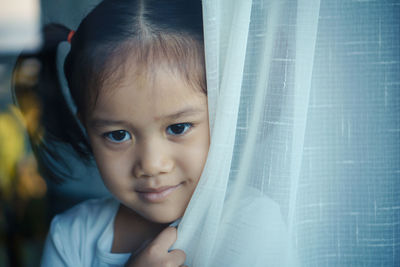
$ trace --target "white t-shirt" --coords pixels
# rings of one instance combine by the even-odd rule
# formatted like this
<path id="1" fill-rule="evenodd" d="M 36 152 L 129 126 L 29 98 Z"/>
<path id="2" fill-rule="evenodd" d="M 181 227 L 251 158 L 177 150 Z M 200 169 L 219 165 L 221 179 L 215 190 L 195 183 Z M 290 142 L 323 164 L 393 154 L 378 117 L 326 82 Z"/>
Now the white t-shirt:
<path id="1" fill-rule="evenodd" d="M 98 267 L 123 266 L 130 257 L 132 253 L 111 253 L 114 231 L 114 220 L 119 207 L 119 202 L 112 198 L 108 197 L 86 201 L 57 216 L 53 219 L 45 245 L 41 267 L 66 266 L 71 267 L 80 266 L 94 266 Z M 224 248 L 220 252 L 226 257 L 217 257 L 216 261 L 221 266 L 235 265 L 236 261 L 249 262 L 256 260 L 254 254 L 258 255 L 257 259 L 262 263 L 256 266 L 263 266 L 263 263 L 283 263 L 278 266 L 297 266 L 296 257 L 292 253 L 283 221 L 278 206 L 267 197 L 248 197 L 234 209 L 237 213 L 234 224 L 222 221 L 225 231 L 219 241 L 224 243 L 234 245 L 237 250 L 245 252 L 248 245 L 257 250 L 252 253 L 235 253 L 231 255 L 231 246 L 220 246 Z M 172 224 L 172 226 L 177 226 L 178 220 Z M 145 243 L 136 253 L 149 243 Z M 240 226 L 245 226 L 243 232 Z M 267 240 L 259 237 L 267 237 Z M 239 239 L 239 243 L 234 241 Z M 264 210 L 268 212 L 259 212 Z"/>
<path id="2" fill-rule="evenodd" d="M 111 253 L 112 241 L 113 243 L 114 220 L 120 203 L 111 197 L 89 200 L 84 202 L 57 216 L 53 219 L 45 245 L 41 265 L 42 267 L 67 266 L 96 266 L 100 267 L 119 266 L 123 266 L 132 254 L 130 253 Z"/>

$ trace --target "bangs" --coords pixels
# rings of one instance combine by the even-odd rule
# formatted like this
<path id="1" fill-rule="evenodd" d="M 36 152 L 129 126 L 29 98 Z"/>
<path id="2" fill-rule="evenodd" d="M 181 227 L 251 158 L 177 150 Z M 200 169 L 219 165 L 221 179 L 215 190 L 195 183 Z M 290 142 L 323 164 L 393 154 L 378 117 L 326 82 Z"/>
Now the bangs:
<path id="1" fill-rule="evenodd" d="M 91 56 L 90 69 L 85 72 L 78 72 L 81 77 L 77 79 L 85 83 L 87 88 L 86 103 L 90 109 L 95 106 L 99 93 L 106 92 L 108 93 L 123 82 L 126 75 L 132 76 L 140 82 L 152 83 L 156 77 L 158 71 L 165 71 L 181 79 L 191 87 L 207 95 L 204 50 L 204 46 L 202 42 L 191 37 L 177 34 L 164 34 L 166 33 L 143 38 L 129 39 L 116 47 L 98 47 Z M 82 109 L 86 105 L 81 105 Z"/>
<path id="2" fill-rule="evenodd" d="M 137 42 L 128 43 L 128 59 L 126 62 L 127 67 L 135 69 L 137 74 L 147 79 L 147 81 L 153 81 L 155 70 L 161 69 L 170 73 L 180 78 L 186 82 L 192 87 L 198 89 L 206 94 L 206 78 L 205 71 L 204 48 L 202 42 L 185 36 L 163 34 L 147 39 Z"/>

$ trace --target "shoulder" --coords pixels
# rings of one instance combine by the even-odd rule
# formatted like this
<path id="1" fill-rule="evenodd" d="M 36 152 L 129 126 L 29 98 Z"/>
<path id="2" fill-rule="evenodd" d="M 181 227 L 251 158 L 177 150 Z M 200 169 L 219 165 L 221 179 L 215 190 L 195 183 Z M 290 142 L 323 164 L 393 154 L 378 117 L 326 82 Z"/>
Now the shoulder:
<path id="1" fill-rule="evenodd" d="M 102 213 L 106 212 L 111 208 L 118 204 L 117 201 L 110 197 L 103 197 L 105 198 L 91 199 L 87 200 L 80 203 L 60 214 L 56 215 L 53 221 L 77 222 L 78 221 L 90 221 L 94 215 L 98 215 Z"/>
<path id="2" fill-rule="evenodd" d="M 232 251 L 246 251 L 251 250 L 251 253 L 247 253 L 231 254 L 230 249 L 226 252 L 229 257 L 229 261 L 234 265 L 239 262 L 239 265 L 264 266 L 265 262 L 275 262 L 277 266 L 293 266 L 287 265 L 287 261 L 292 260 L 290 240 L 288 233 L 288 228 L 282 215 L 280 205 L 267 196 L 256 190 L 251 189 L 246 191 L 248 194 L 242 196 L 241 198 L 227 201 L 226 205 L 226 210 L 230 210 L 223 221 L 224 230 L 228 233 L 235 233 L 221 238 L 220 237 L 221 246 L 228 244 L 232 247 Z"/>
<path id="3" fill-rule="evenodd" d="M 54 257 L 65 262 L 68 262 L 67 267 L 74 263 L 84 262 L 84 258 L 90 257 L 95 249 L 96 243 L 99 238 L 106 228 L 110 223 L 114 216 L 119 204 L 116 200 L 108 197 L 99 199 L 87 200 L 54 217 L 51 224 L 50 229 L 46 243 L 44 254 L 44 258 L 51 258 L 50 262 L 55 262 Z"/>
<path id="4" fill-rule="evenodd" d="M 267 196 L 259 191 L 250 187 L 249 189 L 246 189 L 246 194 L 237 199 L 228 199 L 226 203 L 226 209 L 230 209 L 234 210 L 234 216 L 235 220 L 250 222 L 256 224 L 265 225 L 269 225 L 272 223 L 277 223 L 281 225 L 283 224 L 283 221 L 280 207 L 277 203 Z"/>
<path id="5" fill-rule="evenodd" d="M 291 239 L 288 232 L 288 226 L 281 211 L 280 205 L 266 195 L 258 195 L 248 199 L 246 217 L 248 222 L 252 220 L 253 227 L 246 232 L 252 237 L 253 245 L 258 249 L 258 256 L 252 260 L 259 263 L 268 262 L 273 262 L 278 263 L 279 266 L 297 266 L 295 253 Z M 255 266 L 259 266 L 256 263 Z"/>
<path id="6" fill-rule="evenodd" d="M 57 232 L 66 233 L 70 234 L 73 233 L 83 234 L 87 235 L 88 234 L 87 230 L 97 228 L 97 227 L 107 223 L 106 220 L 110 218 L 118 205 L 117 201 L 112 198 L 106 197 L 108 198 L 93 199 L 85 201 L 54 217 L 51 224 L 50 233 L 53 234 Z"/>
<path id="7" fill-rule="evenodd" d="M 117 201 L 109 197 L 99 199 L 87 200 L 56 216 L 52 221 L 44 249 L 41 266 L 82 266 L 84 262 L 90 262 L 94 255 L 96 243 L 99 238 L 111 221 L 119 205 Z"/>

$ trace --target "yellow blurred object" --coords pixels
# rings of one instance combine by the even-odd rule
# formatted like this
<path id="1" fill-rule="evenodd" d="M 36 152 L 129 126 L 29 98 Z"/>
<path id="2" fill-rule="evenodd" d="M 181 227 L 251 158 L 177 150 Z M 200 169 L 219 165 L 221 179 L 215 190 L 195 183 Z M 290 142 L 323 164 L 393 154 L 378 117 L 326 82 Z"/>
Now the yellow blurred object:
<path id="1" fill-rule="evenodd" d="M 13 112 L 11 113 L 6 113 L 0 114 L 0 189 L 3 195 L 6 199 L 9 198 L 13 190 L 13 181 L 16 176 L 16 165 L 25 155 L 24 127 L 20 120 L 16 118 L 19 116 Z"/>
<path id="2" fill-rule="evenodd" d="M 44 196 L 46 189 L 46 183 L 38 172 L 36 161 L 31 152 L 26 136 L 26 127 L 29 131 L 33 124 L 36 129 L 37 121 L 32 121 L 38 118 L 34 113 L 32 116 L 28 115 L 25 119 L 19 110 L 14 106 L 10 106 L 8 113 L 0 113 L 0 191 L 2 196 L 6 201 L 16 197 L 24 199 L 35 198 Z"/>
<path id="3" fill-rule="evenodd" d="M 16 189 L 17 191 L 17 195 L 21 198 L 26 199 L 35 198 L 39 198 L 44 197 L 45 193 L 46 193 L 47 187 L 45 182 L 39 174 L 37 170 L 37 163 L 32 154 L 30 156 L 19 163 L 18 169 L 17 173 L 19 178 L 18 184 Z"/>

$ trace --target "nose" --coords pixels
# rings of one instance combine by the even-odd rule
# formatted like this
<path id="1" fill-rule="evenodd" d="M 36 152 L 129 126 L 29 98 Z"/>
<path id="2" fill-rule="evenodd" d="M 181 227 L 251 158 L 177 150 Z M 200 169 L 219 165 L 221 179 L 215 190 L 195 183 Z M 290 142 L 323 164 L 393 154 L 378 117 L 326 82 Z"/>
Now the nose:
<path id="1" fill-rule="evenodd" d="M 136 155 L 136 161 L 134 165 L 134 174 L 136 178 L 145 177 L 151 177 L 159 175 L 168 173 L 172 171 L 174 167 L 174 161 L 172 157 L 171 153 L 166 145 L 161 141 L 151 140 L 145 140 L 141 144 L 137 144 Z"/>

